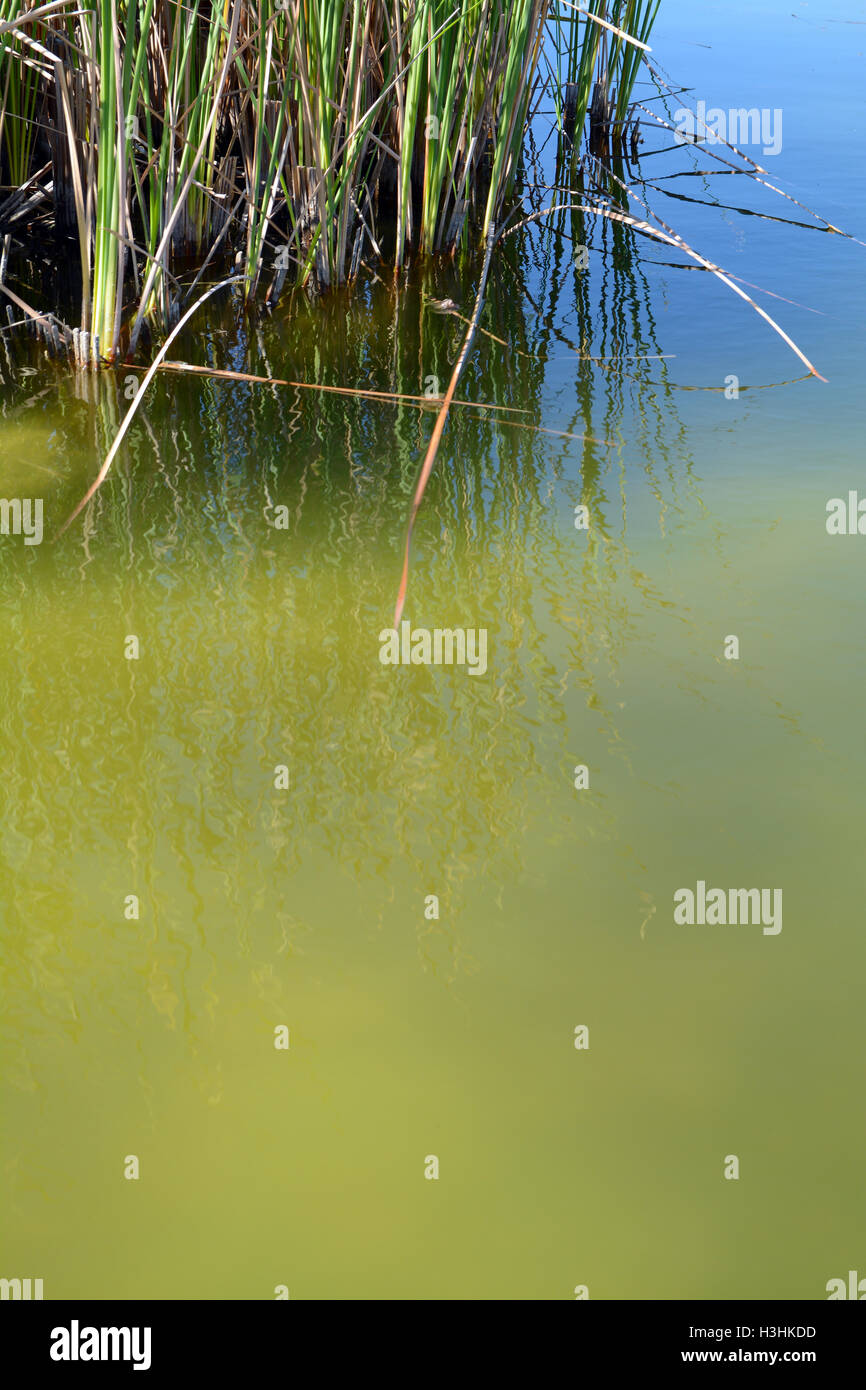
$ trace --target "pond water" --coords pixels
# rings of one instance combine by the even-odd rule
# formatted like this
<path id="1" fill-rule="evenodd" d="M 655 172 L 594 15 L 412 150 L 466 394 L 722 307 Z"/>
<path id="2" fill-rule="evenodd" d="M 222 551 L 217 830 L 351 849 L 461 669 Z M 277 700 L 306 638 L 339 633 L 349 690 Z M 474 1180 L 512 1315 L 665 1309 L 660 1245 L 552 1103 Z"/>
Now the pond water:
<path id="1" fill-rule="evenodd" d="M 572 210 L 506 239 L 495 260 L 479 334 L 457 397 L 505 409 L 453 408 L 414 533 L 406 617 L 414 627 L 487 630 L 487 669 L 381 664 L 379 634 L 392 624 L 409 502 L 435 415 L 428 404 L 169 374 L 156 377 L 104 488 L 59 541 L 53 538 L 99 468 L 128 405 L 127 373 L 75 378 L 8 340 L 3 361 L 0 493 L 44 500 L 44 543 L 0 536 L 2 789 L 0 867 L 4 986 L 2 1274 L 44 1278 L 45 1298 L 273 1299 L 476 1299 L 643 1298 L 816 1298 L 863 1259 L 863 1042 L 864 537 L 828 535 L 827 501 L 866 491 L 862 444 L 863 245 L 823 231 L 807 213 L 647 125 L 638 168 L 624 175 L 694 249 L 741 280 L 828 380 L 816 380 L 746 302 L 672 248 Z M 782 111 L 782 150 L 760 161 L 793 197 L 863 239 L 864 6 L 664 2 L 652 42 L 665 73 L 711 107 Z M 321 304 L 288 296 L 258 325 L 225 297 L 181 335 L 172 358 L 292 381 L 422 396 L 432 376 L 445 385 L 466 325 L 425 302 L 448 297 L 470 315 L 479 265 L 444 262 L 394 284 L 385 270 Z M 698 885 L 783 890 L 777 926 L 675 923 L 674 893 Z M 528 179 L 553 185 L 555 141 L 540 115 Z M 665 113 L 650 82 L 636 94 Z M 538 186 L 527 202 L 566 201 Z"/>

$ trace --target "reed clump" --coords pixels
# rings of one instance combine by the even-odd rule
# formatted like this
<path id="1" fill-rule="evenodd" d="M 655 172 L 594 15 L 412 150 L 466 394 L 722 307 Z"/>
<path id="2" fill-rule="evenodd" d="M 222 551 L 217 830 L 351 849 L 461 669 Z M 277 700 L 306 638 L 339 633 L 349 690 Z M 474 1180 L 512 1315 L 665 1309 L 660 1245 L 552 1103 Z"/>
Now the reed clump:
<path id="1" fill-rule="evenodd" d="M 557 66 L 583 122 L 599 81 L 606 92 L 619 74 L 613 119 L 620 121 L 641 52 L 613 32 L 632 21 L 647 33 L 657 3 L 592 0 L 583 8 L 540 0 L 138 0 L 0 0 L 0 234 L 14 236 L 37 215 L 43 228 L 74 239 L 80 269 L 81 311 L 75 350 L 80 361 L 112 361 L 134 349 L 145 323 L 162 332 L 176 322 L 183 302 L 177 276 L 195 269 L 194 286 L 209 267 L 232 257 L 244 296 L 273 302 L 288 283 L 333 286 L 352 280 L 365 256 L 387 257 L 398 269 L 411 253 L 451 252 L 475 238 L 482 245 L 512 197 L 533 95 Z"/>

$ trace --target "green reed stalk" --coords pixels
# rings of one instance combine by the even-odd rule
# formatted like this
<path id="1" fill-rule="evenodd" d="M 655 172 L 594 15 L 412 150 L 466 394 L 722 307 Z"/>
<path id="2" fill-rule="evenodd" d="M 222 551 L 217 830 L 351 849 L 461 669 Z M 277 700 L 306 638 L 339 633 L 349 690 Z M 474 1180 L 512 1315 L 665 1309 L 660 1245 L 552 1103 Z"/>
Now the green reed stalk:
<path id="1" fill-rule="evenodd" d="M 536 66 L 548 8 L 547 0 L 523 0 L 508 7 L 506 45 L 507 63 L 500 93 L 492 172 L 482 231 L 486 239 L 490 226 L 497 220 L 503 203 L 511 193 L 517 170 L 517 162 L 522 143 L 532 78 Z"/>
<path id="2" fill-rule="evenodd" d="M 39 84 L 38 73 L 34 72 L 31 59 L 25 47 L 13 33 L 1 33 L 0 38 L 0 73 L 4 74 L 2 91 L 0 91 L 0 148 L 5 154 L 10 183 L 19 187 L 26 182 L 30 169 L 36 131 L 36 116 Z M 0 23 L 9 23 L 23 15 L 22 0 L 0 0 Z"/>
<path id="3" fill-rule="evenodd" d="M 121 247 L 122 228 L 120 224 L 118 143 L 116 46 L 118 34 L 115 0 L 109 0 L 101 6 L 97 43 L 99 132 L 96 195 L 96 218 L 93 281 L 92 332 L 98 336 L 101 354 L 108 357 L 113 353 L 117 294 L 122 291 L 118 269 Z"/>
<path id="4" fill-rule="evenodd" d="M 626 121 L 635 83 L 643 58 L 642 50 L 618 37 L 612 38 L 608 69 L 608 83 L 611 90 L 616 89 L 617 98 L 614 115 L 617 122 L 622 123 Z M 612 6 L 611 22 L 631 36 L 647 43 L 662 0 L 620 0 Z"/>

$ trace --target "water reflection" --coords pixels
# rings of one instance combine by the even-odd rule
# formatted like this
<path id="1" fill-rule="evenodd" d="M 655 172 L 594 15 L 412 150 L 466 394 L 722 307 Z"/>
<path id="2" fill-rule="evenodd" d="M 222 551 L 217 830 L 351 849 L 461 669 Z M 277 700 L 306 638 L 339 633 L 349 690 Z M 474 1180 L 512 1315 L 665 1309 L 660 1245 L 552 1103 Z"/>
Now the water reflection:
<path id="1" fill-rule="evenodd" d="M 608 746 L 626 758 L 612 698 L 621 652 L 635 637 L 647 608 L 665 605 L 628 550 L 628 476 L 641 469 L 665 526 L 692 483 L 683 427 L 657 361 L 627 375 L 580 352 L 590 341 L 596 358 L 660 354 L 647 285 L 623 228 L 606 227 L 613 251 L 600 284 L 574 270 L 568 235 L 553 240 L 546 303 L 538 301 L 530 239 L 512 238 L 489 294 L 478 347 L 459 392 L 462 399 L 520 408 L 522 416 L 454 409 L 416 531 L 408 613 L 416 625 L 487 627 L 492 658 L 487 678 L 468 682 L 463 671 L 380 667 L 377 637 L 392 603 L 407 505 L 433 416 L 417 405 L 178 375 L 157 378 L 107 482 L 70 533 L 27 558 L 6 547 L 0 557 L 10 614 L 1 674 L 7 773 L 3 845 L 8 920 L 28 943 L 18 999 L 25 1010 L 37 992 L 48 1028 L 77 1031 L 76 991 L 95 990 L 117 1022 L 129 1004 L 116 972 L 142 978 L 150 1004 L 168 1028 L 190 1030 L 220 1007 L 219 960 L 244 960 L 263 993 L 282 994 L 273 966 L 321 929 L 321 892 L 305 884 L 311 866 L 355 891 L 365 880 L 380 923 L 400 899 L 438 892 L 440 918 L 412 914 L 421 958 L 450 981 L 470 967 L 456 924 L 464 890 L 481 871 L 500 892 L 525 871 L 524 847 L 539 831 L 580 858 L 617 831 L 608 798 L 596 788 L 570 799 L 574 701 L 589 709 Z M 406 286 L 293 304 L 254 330 L 230 305 L 177 353 L 220 369 L 419 396 L 433 377 L 445 383 L 464 331 L 459 318 L 430 311 L 430 298 L 471 301 L 471 267 L 428 267 Z M 35 465 L 52 531 L 75 504 L 115 435 L 138 379 L 125 372 L 53 377 L 41 402 L 4 426 L 8 489 L 32 490 Z M 587 442 L 533 432 L 550 418 L 544 381 L 556 357 L 560 429 Z M 77 922 L 75 973 L 61 967 L 70 920 Z M 131 932 L 122 907 L 131 893 L 141 900 L 141 922 Z M 277 764 L 290 767 L 291 793 L 274 789 Z M 590 509 L 590 533 L 573 529 L 577 505 Z M 142 659 L 124 660 L 124 638 L 138 636 Z M 587 235 L 579 214 L 571 215 L 571 241 Z"/>

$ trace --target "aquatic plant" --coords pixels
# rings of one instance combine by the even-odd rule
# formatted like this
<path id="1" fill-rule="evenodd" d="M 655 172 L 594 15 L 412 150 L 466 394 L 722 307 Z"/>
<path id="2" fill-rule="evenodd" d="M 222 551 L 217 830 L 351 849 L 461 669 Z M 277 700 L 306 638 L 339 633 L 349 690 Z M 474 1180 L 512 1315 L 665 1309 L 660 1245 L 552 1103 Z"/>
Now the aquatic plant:
<path id="1" fill-rule="evenodd" d="M 658 3 L 592 0 L 586 8 L 543 0 L 147 0 L 52 0 L 46 4 L 0 0 L 0 170 L 9 195 L 0 201 L 0 231 L 19 233 L 22 206 L 40 219 L 40 231 L 77 236 L 82 311 L 73 349 L 80 363 L 115 360 L 135 347 L 146 323 L 161 333 L 172 326 L 208 266 L 233 255 L 244 296 L 274 302 L 287 282 L 328 287 L 354 279 L 365 254 L 387 255 L 398 269 L 411 253 L 450 252 L 475 240 L 482 246 L 512 200 L 531 103 L 553 44 L 561 73 L 583 122 L 594 86 L 618 84 L 614 118 L 621 122 Z M 57 336 L 54 322 L 24 304 L 23 309 L 51 342 Z M 178 280 L 192 265 L 197 273 L 183 294 Z"/>

